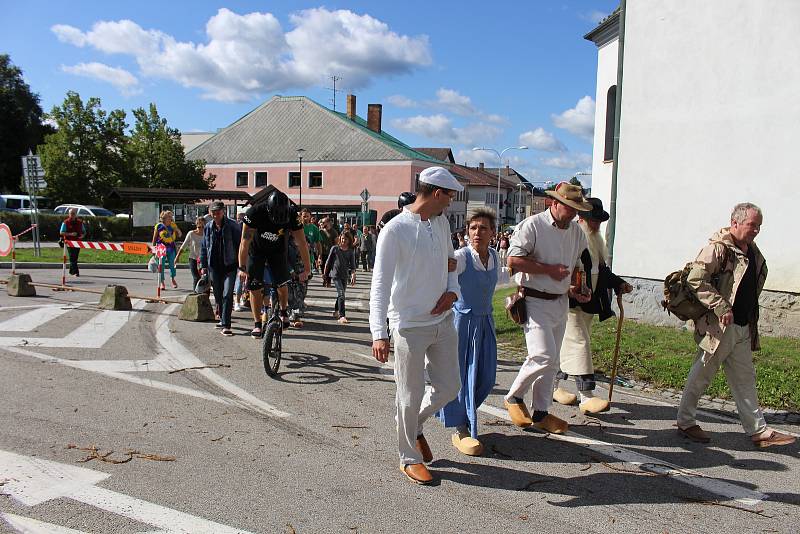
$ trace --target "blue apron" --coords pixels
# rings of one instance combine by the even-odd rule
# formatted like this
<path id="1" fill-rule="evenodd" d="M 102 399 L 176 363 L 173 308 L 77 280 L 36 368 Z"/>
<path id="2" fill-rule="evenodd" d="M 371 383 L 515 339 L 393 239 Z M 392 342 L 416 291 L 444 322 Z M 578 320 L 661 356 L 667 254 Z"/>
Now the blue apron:
<path id="1" fill-rule="evenodd" d="M 492 298 L 498 278 L 498 259 L 495 251 L 490 248 L 489 252 L 494 261 L 494 268 L 488 272 L 475 269 L 471 252 L 465 254 L 466 265 L 464 272 L 459 277 L 462 298 L 454 303 L 454 319 L 459 341 L 459 363 L 461 379 L 461 389 L 457 397 L 438 412 L 437 416 L 446 427 L 468 426 L 472 437 L 477 438 L 477 409 L 486 399 L 495 385 L 497 357 L 497 347 L 494 323 L 492 313 Z"/>

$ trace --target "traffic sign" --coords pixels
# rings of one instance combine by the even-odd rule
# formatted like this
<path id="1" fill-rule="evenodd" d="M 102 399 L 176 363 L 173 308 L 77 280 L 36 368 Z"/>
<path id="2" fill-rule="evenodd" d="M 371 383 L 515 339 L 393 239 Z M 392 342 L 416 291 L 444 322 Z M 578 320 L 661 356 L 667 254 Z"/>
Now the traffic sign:
<path id="1" fill-rule="evenodd" d="M 150 246 L 146 243 L 127 242 L 123 242 L 123 252 L 129 254 L 147 255 L 151 253 Z"/>
<path id="2" fill-rule="evenodd" d="M 12 248 L 13 240 L 12 234 L 10 228 L 5 224 L 0 222 L 0 256 L 6 256 L 10 253 Z"/>
<path id="3" fill-rule="evenodd" d="M 366 202 L 369 200 L 370 196 L 370 194 L 367 188 L 364 188 L 362 192 L 360 194 L 361 199 L 365 202 Z"/>

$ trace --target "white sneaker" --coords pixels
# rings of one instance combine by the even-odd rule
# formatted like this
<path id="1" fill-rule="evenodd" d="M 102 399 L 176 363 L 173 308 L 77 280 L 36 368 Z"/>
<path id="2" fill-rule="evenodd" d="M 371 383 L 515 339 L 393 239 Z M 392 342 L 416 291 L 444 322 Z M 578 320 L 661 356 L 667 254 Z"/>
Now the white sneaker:
<path id="1" fill-rule="evenodd" d="M 240 304 L 239 303 L 235 303 L 234 306 L 233 311 L 237 312 L 241 312 L 242 310 L 242 308 Z"/>

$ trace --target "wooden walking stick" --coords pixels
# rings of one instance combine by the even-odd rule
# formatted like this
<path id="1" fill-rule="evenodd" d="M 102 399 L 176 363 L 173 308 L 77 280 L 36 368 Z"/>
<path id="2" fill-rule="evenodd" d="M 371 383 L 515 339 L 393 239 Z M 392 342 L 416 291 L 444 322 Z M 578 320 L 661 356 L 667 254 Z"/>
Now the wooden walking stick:
<path id="1" fill-rule="evenodd" d="M 612 364 L 612 370 L 608 398 L 609 404 L 612 399 L 614 385 L 616 380 L 618 358 L 619 352 L 621 332 L 623 322 L 624 314 L 622 299 L 622 295 L 621 293 L 617 295 L 617 302 L 619 309 L 619 315 L 618 319 L 616 337 L 614 354 Z"/>

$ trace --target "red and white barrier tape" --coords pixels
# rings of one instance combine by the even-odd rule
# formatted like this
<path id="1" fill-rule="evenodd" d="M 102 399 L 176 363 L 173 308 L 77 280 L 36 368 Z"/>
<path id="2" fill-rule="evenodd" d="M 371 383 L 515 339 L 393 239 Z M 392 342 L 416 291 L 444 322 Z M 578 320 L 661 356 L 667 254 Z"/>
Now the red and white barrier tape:
<path id="1" fill-rule="evenodd" d="M 123 243 L 99 242 L 88 241 L 66 240 L 65 241 L 66 246 L 70 248 L 76 248 L 91 249 L 109 251 L 123 251 Z"/>
<path id="2" fill-rule="evenodd" d="M 12 235 L 13 239 L 15 239 L 21 236 L 34 230 L 37 226 L 38 225 L 34 224 L 27 229 L 20 233 L 13 236 Z"/>

